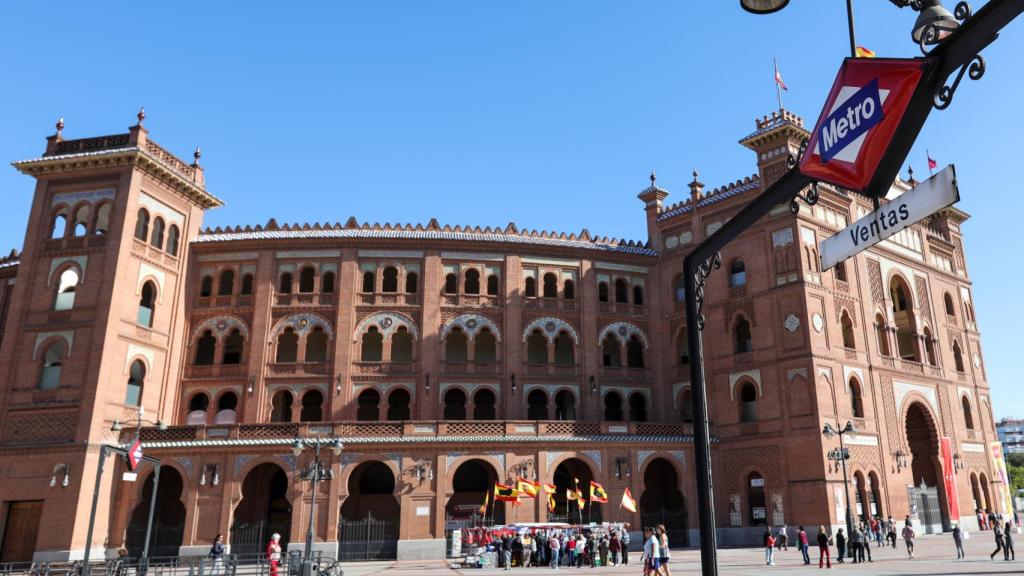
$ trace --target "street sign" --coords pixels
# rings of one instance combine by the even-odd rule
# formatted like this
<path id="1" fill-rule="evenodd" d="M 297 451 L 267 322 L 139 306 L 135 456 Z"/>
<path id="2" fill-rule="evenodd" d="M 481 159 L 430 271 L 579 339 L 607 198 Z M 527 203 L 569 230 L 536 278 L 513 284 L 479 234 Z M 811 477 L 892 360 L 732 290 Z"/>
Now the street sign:
<path id="1" fill-rule="evenodd" d="M 800 172 L 813 179 L 827 182 L 858 192 L 863 192 L 875 174 L 920 81 L 928 61 L 923 59 L 869 59 L 847 58 L 841 68 L 810 138 L 800 166 Z"/>
<path id="2" fill-rule="evenodd" d="M 135 482 L 137 479 L 137 473 L 125 471 L 122 475 L 122 480 L 128 482 Z"/>
<path id="3" fill-rule="evenodd" d="M 141 443 L 139 439 L 135 438 L 128 450 L 127 457 L 129 468 L 129 470 L 134 471 L 137 467 L 143 456 L 143 452 Z"/>
<path id="4" fill-rule="evenodd" d="M 959 198 L 954 165 L 949 165 L 941 171 L 911 190 L 888 202 L 866 215 L 835 235 L 822 241 L 820 247 L 821 269 L 826 270 L 840 262 L 892 236 L 913 224 L 957 202 Z"/>

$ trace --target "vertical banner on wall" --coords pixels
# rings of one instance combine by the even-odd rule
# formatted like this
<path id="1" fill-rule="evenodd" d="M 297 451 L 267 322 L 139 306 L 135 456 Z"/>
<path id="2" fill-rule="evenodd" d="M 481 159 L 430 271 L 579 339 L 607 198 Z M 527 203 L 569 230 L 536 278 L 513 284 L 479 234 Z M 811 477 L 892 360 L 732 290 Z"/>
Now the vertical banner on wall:
<path id="1" fill-rule="evenodd" d="M 956 485 L 956 476 L 953 458 L 952 444 L 950 437 L 941 437 L 940 441 L 943 464 L 943 479 L 948 506 L 950 521 L 959 521 L 960 517 L 959 504 Z"/>
<path id="2" fill-rule="evenodd" d="M 1007 514 L 1013 510 L 1009 487 L 1010 487 L 1009 480 L 1001 443 L 998 441 L 990 442 L 990 454 L 992 459 L 993 467 L 1001 482 L 1002 486 L 998 488 L 999 495 L 996 499 L 1000 502 L 1001 512 Z"/>

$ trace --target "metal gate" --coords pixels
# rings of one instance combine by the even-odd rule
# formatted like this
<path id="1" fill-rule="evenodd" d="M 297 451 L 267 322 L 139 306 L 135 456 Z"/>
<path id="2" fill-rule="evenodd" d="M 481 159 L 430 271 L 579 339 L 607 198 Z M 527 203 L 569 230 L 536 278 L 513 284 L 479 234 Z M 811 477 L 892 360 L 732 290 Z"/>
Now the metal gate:
<path id="1" fill-rule="evenodd" d="M 923 484 L 918 487 L 908 487 L 911 507 L 911 517 L 916 517 L 920 531 L 930 534 L 942 534 L 945 522 L 942 515 L 937 488 L 927 486 Z"/>
<path id="2" fill-rule="evenodd" d="M 179 557 L 184 531 L 184 525 L 177 525 L 165 526 L 158 522 L 154 522 L 151 530 L 148 554 L 149 558 L 166 557 Z M 133 526 L 126 530 L 125 546 L 131 558 L 140 558 L 145 544 L 146 525 Z"/>
<path id="3" fill-rule="evenodd" d="M 265 550 L 272 534 L 277 533 L 281 535 L 280 545 L 286 550 L 290 537 L 290 524 L 283 522 L 269 522 L 262 521 L 253 523 L 236 523 L 232 525 L 230 536 L 231 553 L 237 556 L 240 563 L 251 563 L 263 558 L 265 554 Z"/>
<path id="4" fill-rule="evenodd" d="M 469 544 L 464 530 L 483 526 L 486 524 L 485 517 L 476 513 L 469 516 L 446 516 L 445 529 L 445 534 L 446 542 L 445 549 L 446 557 L 450 558 L 462 556 L 469 552 L 473 545 Z M 453 530 L 462 530 L 461 539 L 462 545 L 457 553 L 453 554 L 452 546 L 453 542 Z"/>
<path id="5" fill-rule="evenodd" d="M 339 524 L 338 548 L 337 559 L 341 561 L 395 560 L 397 556 L 398 531 L 397 522 L 393 520 L 375 519 L 371 514 L 361 520 L 352 521 L 342 518 Z"/>
<path id="6" fill-rule="evenodd" d="M 655 511 L 641 511 L 641 522 L 642 526 L 655 526 L 662 524 L 665 526 L 671 548 L 685 547 L 689 546 L 688 516 L 685 510 L 675 510 L 662 509 Z"/>

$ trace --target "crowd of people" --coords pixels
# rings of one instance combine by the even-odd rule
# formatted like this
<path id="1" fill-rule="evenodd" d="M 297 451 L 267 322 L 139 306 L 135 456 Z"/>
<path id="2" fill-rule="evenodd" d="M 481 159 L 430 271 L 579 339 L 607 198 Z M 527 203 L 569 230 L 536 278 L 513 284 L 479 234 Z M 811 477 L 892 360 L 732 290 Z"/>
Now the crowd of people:
<path id="1" fill-rule="evenodd" d="M 557 569 L 564 567 L 589 567 L 629 565 L 630 537 L 627 524 L 611 525 L 518 528 L 514 527 L 494 529 L 471 529 L 465 531 L 464 544 L 479 550 L 478 556 L 487 555 L 495 559 L 489 564 L 509 570 L 515 567 L 545 566 Z"/>

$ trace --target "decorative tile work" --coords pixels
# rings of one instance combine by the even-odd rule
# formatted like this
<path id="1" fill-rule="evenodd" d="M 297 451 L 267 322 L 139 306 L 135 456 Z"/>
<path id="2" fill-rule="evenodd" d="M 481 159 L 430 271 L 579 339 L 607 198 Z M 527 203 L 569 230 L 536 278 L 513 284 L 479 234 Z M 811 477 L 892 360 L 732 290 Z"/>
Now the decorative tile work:
<path id="1" fill-rule="evenodd" d="M 575 329 L 569 324 L 563 320 L 551 317 L 539 318 L 529 323 L 524 329 L 521 341 L 525 342 L 530 334 L 536 329 L 540 329 L 549 342 L 553 343 L 559 332 L 566 331 L 574 341 L 575 345 L 579 345 L 579 338 Z"/>
<path id="2" fill-rule="evenodd" d="M 634 324 L 627 322 L 614 322 L 605 326 L 598 335 L 597 342 L 602 343 L 609 334 L 613 334 L 623 343 L 627 342 L 634 335 L 638 337 L 643 344 L 645 349 L 649 348 L 648 339 L 642 330 Z"/>

